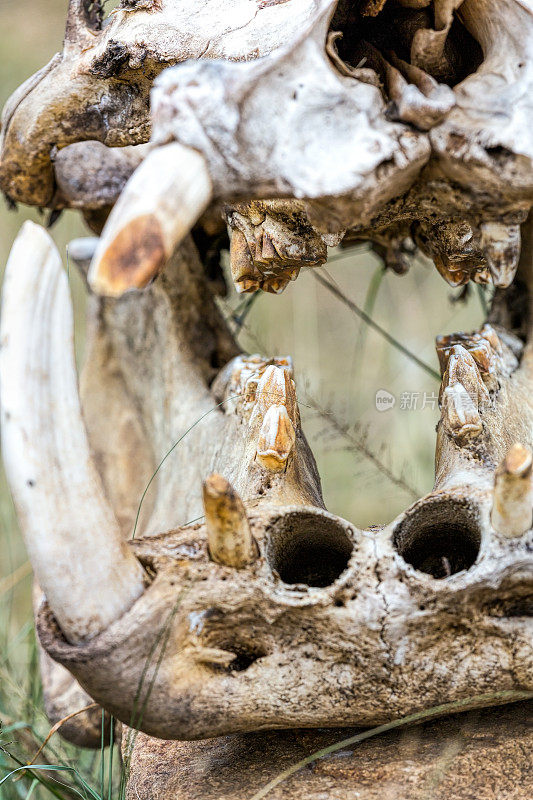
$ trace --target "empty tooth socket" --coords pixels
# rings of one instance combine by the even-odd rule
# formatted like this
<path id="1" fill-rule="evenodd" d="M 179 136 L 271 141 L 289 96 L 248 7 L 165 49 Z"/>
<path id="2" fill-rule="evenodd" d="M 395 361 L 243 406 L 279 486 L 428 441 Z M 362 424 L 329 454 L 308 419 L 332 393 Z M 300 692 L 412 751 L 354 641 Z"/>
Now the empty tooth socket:
<path id="1" fill-rule="evenodd" d="M 481 540 L 481 531 L 476 510 L 464 502 L 452 497 L 431 497 L 408 512 L 393 532 L 393 545 L 400 556 L 414 568 L 435 578 L 441 579 L 472 567 L 478 556 Z"/>

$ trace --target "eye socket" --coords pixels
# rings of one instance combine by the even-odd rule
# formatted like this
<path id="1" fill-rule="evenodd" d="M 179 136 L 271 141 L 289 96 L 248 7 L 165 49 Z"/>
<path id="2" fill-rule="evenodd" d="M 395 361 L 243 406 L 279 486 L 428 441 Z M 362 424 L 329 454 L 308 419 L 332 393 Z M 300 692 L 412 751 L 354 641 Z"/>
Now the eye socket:
<path id="1" fill-rule="evenodd" d="M 393 532 L 393 544 L 399 555 L 416 569 L 440 580 L 472 567 L 478 556 L 481 540 L 481 532 L 475 512 L 465 504 L 451 498 L 432 498 L 408 514 Z"/>
<path id="2" fill-rule="evenodd" d="M 346 527 L 340 522 L 322 514 L 304 511 L 288 513 L 274 522 L 268 531 L 267 556 L 271 568 L 277 572 L 284 583 L 304 585 L 312 587 L 326 587 L 334 583 L 347 567 L 353 550 L 353 542 Z"/>

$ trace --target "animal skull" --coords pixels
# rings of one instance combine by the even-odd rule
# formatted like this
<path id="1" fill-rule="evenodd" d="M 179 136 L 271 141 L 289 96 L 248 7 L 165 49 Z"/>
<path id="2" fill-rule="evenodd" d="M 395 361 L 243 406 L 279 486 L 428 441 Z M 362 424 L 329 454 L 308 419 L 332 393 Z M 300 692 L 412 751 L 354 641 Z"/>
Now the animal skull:
<path id="1" fill-rule="evenodd" d="M 114 717 L 152 736 L 186 740 L 275 728 L 372 725 L 452 700 L 473 707 L 532 696 L 533 684 L 531 450 L 533 446 L 531 303 L 533 260 L 531 243 L 532 153 L 528 124 L 533 16 L 526 0 L 435 0 L 433 28 L 422 25 L 419 4 L 364 3 L 355 11 L 332 0 L 289 0 L 285 2 L 125 2 L 102 30 L 92 3 L 71 1 L 64 52 L 12 99 L 3 118 L 0 185 L 13 200 L 109 214 L 99 242 L 71 249 L 73 259 L 91 263 L 93 331 L 79 399 L 72 350 L 72 315 L 61 260 L 46 232 L 27 222 L 14 246 L 5 278 L 0 360 L 3 446 L 6 469 L 37 578 L 45 596 L 37 611 L 38 634 L 47 653 Z M 363 531 L 325 510 L 316 465 L 301 428 L 291 359 L 241 354 L 220 317 L 189 232 L 220 209 L 231 231 L 231 271 L 239 291 L 281 291 L 302 267 L 325 263 L 328 245 L 370 238 L 399 272 L 404 269 L 403 242 L 410 236 L 451 284 L 491 281 L 497 288 L 491 318 L 479 331 L 437 339 L 442 376 L 434 490 L 382 529 Z M 446 49 L 454 24 L 482 50 L 478 68 L 463 75 Z M 399 15 L 398 46 L 377 47 L 380 14 Z M 148 138 L 147 92 L 155 75 L 168 64 L 151 91 L 153 132 L 148 147 L 107 152 L 87 138 L 112 146 L 137 145 Z M 137 501 L 155 469 L 156 496 L 137 518 Z M 73 179 L 89 152 L 98 168 L 86 183 Z M 179 464 L 169 472 L 158 468 L 179 439 Z M 404 18 L 419 20 L 406 41 L 402 26 Z"/>

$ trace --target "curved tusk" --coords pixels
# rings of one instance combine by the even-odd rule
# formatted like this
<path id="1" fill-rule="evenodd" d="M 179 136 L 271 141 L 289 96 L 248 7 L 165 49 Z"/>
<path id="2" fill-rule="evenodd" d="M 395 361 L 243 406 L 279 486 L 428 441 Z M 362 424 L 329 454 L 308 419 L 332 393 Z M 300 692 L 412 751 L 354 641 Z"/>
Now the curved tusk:
<path id="1" fill-rule="evenodd" d="M 100 633 L 125 612 L 144 590 L 144 571 L 121 537 L 117 523 L 105 497 L 100 478 L 93 464 L 80 407 L 73 350 L 73 320 L 67 280 L 59 255 L 50 236 L 39 226 L 26 221 L 14 244 L 6 268 L 0 332 L 0 396 L 4 464 L 26 545 L 37 579 L 64 634 L 70 642 L 76 643 Z"/>
<path id="2" fill-rule="evenodd" d="M 175 142 L 153 149 L 129 179 L 106 224 L 88 275 L 89 285 L 99 294 L 117 297 L 129 290 L 144 288 L 160 271 L 174 250 L 187 234 L 211 201 L 213 190 L 205 159 L 196 151 Z"/>

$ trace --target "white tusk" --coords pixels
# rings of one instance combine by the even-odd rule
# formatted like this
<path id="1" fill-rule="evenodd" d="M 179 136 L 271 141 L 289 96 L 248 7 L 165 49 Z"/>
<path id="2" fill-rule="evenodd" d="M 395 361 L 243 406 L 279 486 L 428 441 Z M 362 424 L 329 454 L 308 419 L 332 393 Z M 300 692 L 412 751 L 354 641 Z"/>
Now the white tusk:
<path id="1" fill-rule="evenodd" d="M 129 179 L 107 221 L 88 275 L 89 285 L 99 294 L 117 297 L 129 290 L 144 288 L 160 271 L 174 250 L 187 234 L 211 201 L 213 190 L 205 159 L 196 151 L 175 142 L 153 149 Z"/>
<path id="2" fill-rule="evenodd" d="M 5 273 L 0 336 L 0 396 L 4 464 L 26 545 L 37 579 L 66 638 L 73 643 L 94 637 L 122 615 L 144 590 L 144 571 L 121 537 L 114 515 L 105 497 L 100 478 L 93 464 L 80 408 L 73 350 L 73 319 L 67 279 L 57 250 L 48 234 L 39 226 L 26 221 L 14 244 Z"/>
<path id="3" fill-rule="evenodd" d="M 520 536 L 532 527 L 533 517 L 532 453 L 530 449 L 519 444 L 513 444 L 503 461 L 496 471 L 492 512 L 491 519 L 494 529 L 510 538 Z"/>

